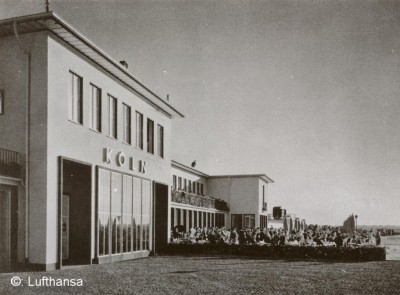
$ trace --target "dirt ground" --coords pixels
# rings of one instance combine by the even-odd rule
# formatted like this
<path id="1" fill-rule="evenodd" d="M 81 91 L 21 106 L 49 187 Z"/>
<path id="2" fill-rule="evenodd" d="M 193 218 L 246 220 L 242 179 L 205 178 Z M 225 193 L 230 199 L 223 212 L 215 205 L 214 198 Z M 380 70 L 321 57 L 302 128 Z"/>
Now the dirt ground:
<path id="1" fill-rule="evenodd" d="M 18 273 L 12 273 L 0 274 L 0 294 L 179 294 L 330 294 L 400 294 L 400 261 L 392 261 L 353 263 L 340 263 L 309 261 L 262 260 L 236 257 L 205 256 L 201 257 L 193 256 L 154 256 L 147 258 L 110 264 L 74 267 L 50 272 Z M 47 286 L 53 279 L 53 284 L 64 279 L 74 279 L 77 284 L 81 278 L 83 286 Z M 21 286 L 15 286 L 11 285 L 11 278 L 15 284 L 19 282 L 16 276 L 21 279 Z"/>

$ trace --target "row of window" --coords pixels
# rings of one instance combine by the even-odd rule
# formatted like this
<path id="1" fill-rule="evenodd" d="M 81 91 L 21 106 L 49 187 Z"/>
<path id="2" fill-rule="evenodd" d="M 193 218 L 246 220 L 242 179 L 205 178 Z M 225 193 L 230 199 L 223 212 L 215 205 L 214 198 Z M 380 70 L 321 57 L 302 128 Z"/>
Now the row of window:
<path id="1" fill-rule="evenodd" d="M 99 190 L 98 199 L 98 236 L 97 234 L 98 255 L 101 256 L 146 250 L 150 250 L 150 228 L 151 222 L 150 218 L 151 214 L 151 182 L 149 181 L 99 168 L 98 173 L 98 186 Z"/>
<path id="2" fill-rule="evenodd" d="M 82 125 L 83 123 L 83 78 L 70 71 L 70 83 L 69 87 L 70 91 L 69 100 L 69 120 Z M 98 87 L 91 83 L 90 86 L 90 99 L 89 103 L 90 107 L 89 114 L 89 126 L 91 129 L 101 133 L 102 131 L 102 90 Z M 109 122 L 108 134 L 111 138 L 118 139 L 118 99 L 108 93 L 108 124 Z M 128 105 L 122 102 L 122 141 L 128 144 L 132 144 L 132 108 Z M 144 134 L 144 118 L 142 113 L 136 111 L 136 130 L 135 143 L 136 147 L 143 150 Z M 154 139 L 155 139 L 154 132 L 155 125 L 153 120 L 147 117 L 147 130 L 146 134 L 147 144 L 147 152 L 155 154 Z M 157 124 L 157 155 L 164 158 L 164 129 L 162 125 Z"/>
<path id="3" fill-rule="evenodd" d="M 204 189 L 203 184 L 195 181 L 188 180 L 184 178 L 173 175 L 173 189 L 176 190 L 183 190 L 189 193 L 193 193 L 199 195 L 204 195 Z"/>
<path id="4" fill-rule="evenodd" d="M 188 232 L 192 228 L 199 227 L 203 228 L 204 227 L 225 227 L 225 215 L 222 213 L 215 213 L 184 209 L 176 208 L 171 208 L 171 228 L 174 228 L 179 225 L 184 226 L 185 230 L 183 231 Z"/>
<path id="5" fill-rule="evenodd" d="M 255 226 L 255 214 L 231 214 L 231 228 L 236 227 L 239 229 L 248 227 L 249 228 L 254 228 Z"/>

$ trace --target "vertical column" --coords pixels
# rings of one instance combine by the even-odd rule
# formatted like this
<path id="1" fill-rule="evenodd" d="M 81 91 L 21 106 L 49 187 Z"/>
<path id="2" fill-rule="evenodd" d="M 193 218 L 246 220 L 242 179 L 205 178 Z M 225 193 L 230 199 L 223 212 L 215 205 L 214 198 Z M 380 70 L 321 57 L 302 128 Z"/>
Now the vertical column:
<path id="1" fill-rule="evenodd" d="M 186 212 L 186 221 L 185 219 L 186 232 L 189 232 L 190 230 L 189 214 L 190 211 L 189 210 L 185 210 Z"/>
<path id="2" fill-rule="evenodd" d="M 205 225 L 208 229 L 209 225 L 209 221 L 208 214 L 209 213 L 205 212 Z"/>
<path id="3" fill-rule="evenodd" d="M 177 208 L 173 208 L 174 212 L 174 222 L 173 226 L 174 228 L 177 224 L 178 226 L 178 210 Z"/>
<path id="4" fill-rule="evenodd" d="M 184 210 L 183 209 L 179 209 L 180 211 L 180 218 L 179 223 L 180 225 L 184 225 L 184 211 L 183 213 Z"/>

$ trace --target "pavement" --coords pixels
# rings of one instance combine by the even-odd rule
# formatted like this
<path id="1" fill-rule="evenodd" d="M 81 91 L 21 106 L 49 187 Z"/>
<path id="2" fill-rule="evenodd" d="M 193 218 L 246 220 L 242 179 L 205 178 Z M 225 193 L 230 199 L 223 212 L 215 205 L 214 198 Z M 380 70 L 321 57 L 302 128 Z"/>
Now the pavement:
<path id="1" fill-rule="evenodd" d="M 400 260 L 400 236 L 384 236 L 381 241 L 382 243 L 386 248 L 386 260 Z"/>
<path id="2" fill-rule="evenodd" d="M 49 295 L 58 294 L 174 294 L 275 294 L 399 294 L 400 268 L 400 261 L 384 261 L 355 263 L 307 261 L 273 260 L 257 259 L 233 256 L 153 256 L 148 258 L 105 264 L 74 267 L 48 272 L 0 273 L 0 295 L 27 294 Z M 72 287 L 71 282 L 76 282 Z"/>

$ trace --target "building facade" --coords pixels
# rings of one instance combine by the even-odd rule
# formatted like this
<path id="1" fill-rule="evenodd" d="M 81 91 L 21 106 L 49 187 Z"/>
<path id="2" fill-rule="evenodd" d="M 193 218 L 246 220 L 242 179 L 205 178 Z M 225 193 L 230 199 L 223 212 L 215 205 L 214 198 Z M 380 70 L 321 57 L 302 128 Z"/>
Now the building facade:
<path id="1" fill-rule="evenodd" d="M 171 162 L 170 152 L 171 118 L 184 117 L 181 113 L 138 80 L 124 67 L 110 57 L 55 13 L 49 12 L 0 21 L 0 206 L 0 235 L 1 271 L 11 270 L 18 264 L 26 264 L 33 268 L 49 270 L 68 265 L 99 263 L 146 256 L 158 246 L 154 235 L 160 236 L 161 243 L 167 242 L 169 192 Z"/>
<path id="2" fill-rule="evenodd" d="M 195 227 L 236 227 L 240 228 L 245 227 L 267 227 L 267 212 L 268 184 L 274 182 L 264 174 L 244 175 L 231 175 L 211 176 L 175 161 L 172 161 L 172 176 L 170 222 L 172 227 L 183 226 L 186 231 L 190 228 Z"/>

